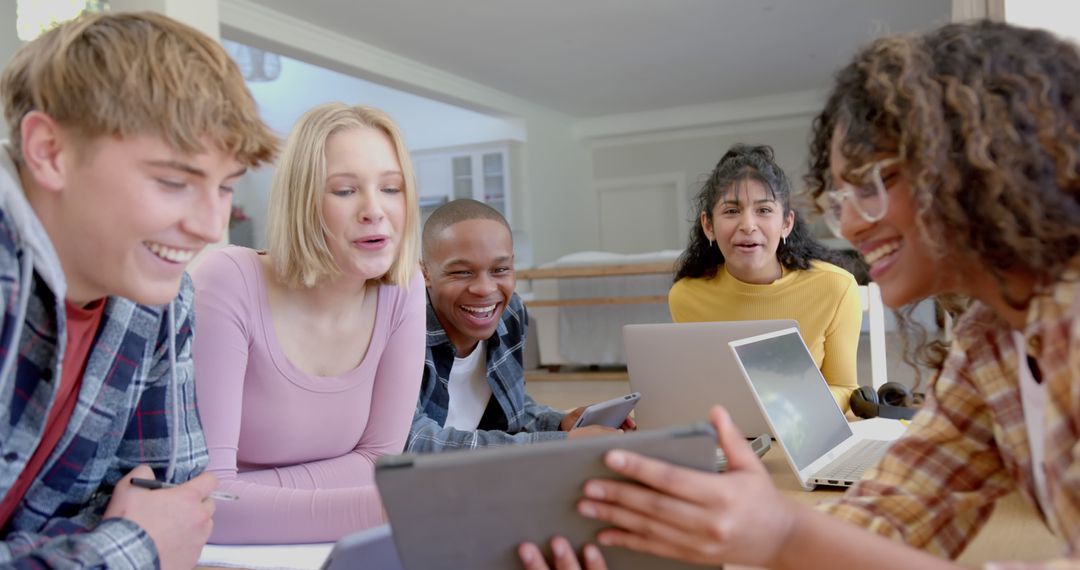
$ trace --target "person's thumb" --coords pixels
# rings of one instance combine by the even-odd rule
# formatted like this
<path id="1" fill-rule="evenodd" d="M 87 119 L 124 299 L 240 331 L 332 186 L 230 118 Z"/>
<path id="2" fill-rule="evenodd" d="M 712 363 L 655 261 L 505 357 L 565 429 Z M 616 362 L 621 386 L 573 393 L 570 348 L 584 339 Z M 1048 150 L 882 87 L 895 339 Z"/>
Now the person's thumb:
<path id="1" fill-rule="evenodd" d="M 735 425 L 726 410 L 721 406 L 714 406 L 710 411 L 710 420 L 717 432 L 719 446 L 724 452 L 728 461 L 728 471 L 751 469 L 764 469 L 742 433 Z"/>
<path id="2" fill-rule="evenodd" d="M 205 472 L 183 484 L 184 485 L 195 489 L 199 494 L 199 496 L 204 498 L 217 489 L 218 485 L 218 479 L 211 473 Z"/>
<path id="3" fill-rule="evenodd" d="M 125 482 L 129 482 L 131 478 L 150 479 L 157 479 L 154 472 L 147 464 L 140 464 L 129 472 L 123 479 Z"/>

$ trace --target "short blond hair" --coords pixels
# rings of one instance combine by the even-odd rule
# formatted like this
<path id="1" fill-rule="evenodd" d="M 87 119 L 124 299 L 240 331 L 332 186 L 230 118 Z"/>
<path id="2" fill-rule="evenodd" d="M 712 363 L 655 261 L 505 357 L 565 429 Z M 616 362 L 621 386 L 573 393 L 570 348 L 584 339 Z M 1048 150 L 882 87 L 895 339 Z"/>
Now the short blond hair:
<path id="1" fill-rule="evenodd" d="M 220 44 L 193 28 L 152 11 L 138 13 L 86 14 L 56 27 L 19 49 L 0 77 L 0 99 L 10 131 L 15 161 L 22 161 L 20 123 L 30 111 L 41 111 L 85 141 L 102 135 L 123 136 L 158 135 L 177 150 L 195 155 L 204 151 L 205 138 L 249 167 L 272 161 L 279 142 L 259 117 L 256 106 L 236 64 L 229 57 Z"/>
<path id="2" fill-rule="evenodd" d="M 327 103 L 309 110 L 297 122 L 289 136 L 272 182 L 267 225 L 268 249 L 277 275 L 282 282 L 291 287 L 310 287 L 320 280 L 341 276 L 341 271 L 331 255 L 325 239 L 325 225 L 322 209 L 322 197 L 327 175 L 325 147 L 330 135 L 349 129 L 370 128 L 387 135 L 395 149 L 404 179 L 405 221 L 396 261 L 379 281 L 404 287 L 408 285 L 416 269 L 419 256 L 419 207 L 410 156 L 398 127 L 388 115 L 377 109 L 365 106 L 349 106 L 343 103 Z"/>

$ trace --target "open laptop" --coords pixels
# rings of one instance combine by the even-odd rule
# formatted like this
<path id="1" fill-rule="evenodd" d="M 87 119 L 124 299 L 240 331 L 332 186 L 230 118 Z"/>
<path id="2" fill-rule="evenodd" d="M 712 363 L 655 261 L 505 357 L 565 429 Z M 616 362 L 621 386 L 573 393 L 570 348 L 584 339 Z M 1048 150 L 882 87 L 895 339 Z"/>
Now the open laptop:
<path id="1" fill-rule="evenodd" d="M 728 342 L 736 363 L 803 488 L 809 490 L 818 485 L 849 486 L 860 479 L 864 471 L 878 462 L 892 440 L 866 439 L 855 434 L 835 400 L 797 329 L 790 328 Z"/>
<path id="2" fill-rule="evenodd" d="M 631 390 L 642 394 L 634 413 L 639 429 L 655 429 L 707 420 L 710 408 L 718 404 L 725 406 L 737 426 L 748 437 L 771 432 L 748 386 L 740 377 L 739 369 L 727 345 L 729 341 L 798 326 L 794 320 L 759 320 L 664 324 L 636 324 L 624 326 L 623 332 Z"/>

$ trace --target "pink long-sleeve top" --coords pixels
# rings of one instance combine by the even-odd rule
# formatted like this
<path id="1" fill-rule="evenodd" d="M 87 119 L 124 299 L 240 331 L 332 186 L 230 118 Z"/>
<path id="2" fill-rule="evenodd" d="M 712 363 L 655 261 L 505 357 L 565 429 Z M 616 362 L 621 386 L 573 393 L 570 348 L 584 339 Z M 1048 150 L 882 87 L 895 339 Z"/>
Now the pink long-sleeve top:
<path id="1" fill-rule="evenodd" d="M 373 334 L 362 362 L 356 368 L 337 377 L 319 377 L 302 372 L 286 358 L 277 340 L 270 313 L 263 271 L 256 251 L 238 247 L 229 247 L 208 253 L 192 273 L 196 286 L 196 330 L 194 348 L 197 400 L 209 452 L 209 470 L 220 479 L 220 490 L 239 495 L 239 500 L 217 502 L 211 543 L 294 543 L 332 541 L 345 534 L 385 522 L 373 477 L 375 460 L 383 454 L 397 454 L 403 450 L 417 400 L 423 365 L 425 325 L 425 291 L 419 271 L 407 289 L 380 284 Z"/>

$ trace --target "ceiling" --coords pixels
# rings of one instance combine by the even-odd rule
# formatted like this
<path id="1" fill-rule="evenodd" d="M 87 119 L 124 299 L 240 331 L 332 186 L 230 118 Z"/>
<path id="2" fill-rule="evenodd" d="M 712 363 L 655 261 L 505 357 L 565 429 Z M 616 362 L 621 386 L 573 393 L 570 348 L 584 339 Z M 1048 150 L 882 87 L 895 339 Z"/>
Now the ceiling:
<path id="1" fill-rule="evenodd" d="M 632 113 L 828 87 L 830 75 L 850 57 L 856 47 L 881 34 L 922 29 L 949 20 L 951 0 L 363 0 L 255 0 L 255 3 L 535 103 L 577 117 Z"/>

